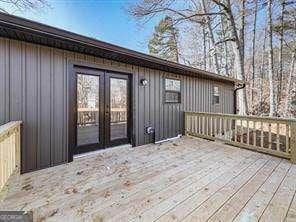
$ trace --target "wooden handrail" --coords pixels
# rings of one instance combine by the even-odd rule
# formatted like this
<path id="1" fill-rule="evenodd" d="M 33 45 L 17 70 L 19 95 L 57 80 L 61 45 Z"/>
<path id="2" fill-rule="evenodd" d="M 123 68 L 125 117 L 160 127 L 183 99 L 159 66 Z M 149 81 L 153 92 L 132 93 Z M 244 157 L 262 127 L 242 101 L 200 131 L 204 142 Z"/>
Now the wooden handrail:
<path id="1" fill-rule="evenodd" d="M 20 146 L 20 141 L 21 121 L 13 121 L 0 126 L 0 190 L 2 189 L 11 175 L 16 172 L 19 173 L 20 169 L 20 151 L 21 153 Z"/>
<path id="2" fill-rule="evenodd" d="M 248 115 L 248 116 L 233 114 L 216 113 L 200 112 L 188 112 L 186 111 L 185 113 L 193 115 L 207 115 L 211 116 L 214 115 L 218 117 L 219 116 L 223 117 L 227 117 L 236 119 L 240 119 L 259 120 L 271 121 L 273 122 L 286 123 L 295 122 L 296 124 L 296 119 L 292 119 L 277 117 L 260 116 L 256 116 Z"/>
<path id="3" fill-rule="evenodd" d="M 195 112 L 185 112 L 185 134 L 213 140 L 220 140 L 226 143 L 240 147 L 249 149 L 282 157 L 289 159 L 294 163 L 296 163 L 296 119 L 277 118 L 271 117 L 247 116 L 217 113 Z"/>

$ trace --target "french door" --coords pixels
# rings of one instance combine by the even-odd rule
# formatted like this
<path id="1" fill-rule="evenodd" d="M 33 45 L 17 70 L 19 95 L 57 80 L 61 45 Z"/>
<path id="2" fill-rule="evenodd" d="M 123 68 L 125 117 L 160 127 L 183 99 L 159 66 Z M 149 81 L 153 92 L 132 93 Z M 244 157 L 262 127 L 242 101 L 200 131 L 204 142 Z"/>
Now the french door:
<path id="1" fill-rule="evenodd" d="M 76 145 L 74 150 L 74 154 L 87 152 L 113 146 L 123 144 L 130 143 L 130 109 L 130 81 L 128 75 L 121 74 L 105 71 L 81 68 L 75 68 L 76 86 Z"/>

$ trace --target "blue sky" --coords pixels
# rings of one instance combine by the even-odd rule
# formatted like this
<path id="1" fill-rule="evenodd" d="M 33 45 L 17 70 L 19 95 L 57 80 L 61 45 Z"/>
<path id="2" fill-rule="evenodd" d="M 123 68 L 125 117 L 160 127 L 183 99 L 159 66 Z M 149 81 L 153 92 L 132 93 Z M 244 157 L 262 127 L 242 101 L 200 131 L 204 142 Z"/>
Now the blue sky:
<path id="1" fill-rule="evenodd" d="M 19 12 L 13 14 L 43 23 L 95 38 L 104 41 L 139 51 L 147 53 L 147 41 L 153 31 L 153 21 L 142 27 L 132 18 L 127 13 L 125 9 L 127 5 L 132 3 L 136 0 L 55 0 L 47 0 L 51 7 L 52 8 L 47 9 L 42 12 L 32 12 L 32 11 L 23 13 Z"/>

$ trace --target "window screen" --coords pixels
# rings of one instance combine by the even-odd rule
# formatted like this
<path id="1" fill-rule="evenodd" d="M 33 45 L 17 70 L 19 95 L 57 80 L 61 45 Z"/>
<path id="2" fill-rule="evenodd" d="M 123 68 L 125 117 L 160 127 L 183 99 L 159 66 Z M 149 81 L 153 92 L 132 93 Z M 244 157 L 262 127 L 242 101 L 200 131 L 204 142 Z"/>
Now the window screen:
<path id="1" fill-rule="evenodd" d="M 213 104 L 219 104 L 220 102 L 220 91 L 218 86 L 214 86 L 213 89 Z"/>
<path id="2" fill-rule="evenodd" d="M 181 81 L 176 79 L 172 79 L 166 78 L 165 81 L 164 85 L 165 89 L 165 93 L 164 98 L 166 103 L 181 103 Z"/>

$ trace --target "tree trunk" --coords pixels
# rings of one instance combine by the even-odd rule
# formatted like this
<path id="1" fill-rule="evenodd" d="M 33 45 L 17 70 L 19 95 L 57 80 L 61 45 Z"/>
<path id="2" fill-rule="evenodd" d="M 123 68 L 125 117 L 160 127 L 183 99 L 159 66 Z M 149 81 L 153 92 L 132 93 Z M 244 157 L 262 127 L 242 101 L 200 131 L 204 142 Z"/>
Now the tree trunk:
<path id="1" fill-rule="evenodd" d="M 176 32 L 173 32 L 172 35 L 175 47 L 175 59 L 178 64 L 180 61 L 180 57 L 178 44 L 178 40 Z"/>
<path id="2" fill-rule="evenodd" d="M 258 0 L 255 0 L 254 16 L 253 29 L 252 49 L 252 80 L 251 91 L 251 95 L 252 109 L 253 111 L 254 103 L 254 98 L 255 80 L 255 49 L 256 43 L 255 45 L 256 39 L 256 32 L 257 18 Z"/>
<path id="3" fill-rule="evenodd" d="M 229 56 L 227 43 L 226 40 L 223 44 L 223 50 L 225 62 L 225 74 L 228 76 L 230 76 L 228 64 L 228 58 Z M 222 41 L 222 40 L 227 38 L 226 34 L 227 24 L 227 19 L 225 19 L 225 15 L 223 13 L 220 17 L 222 38 L 219 40 Z M 226 26 L 225 28 L 225 24 L 226 22 Z M 221 11 L 221 6 L 220 9 Z"/>
<path id="4" fill-rule="evenodd" d="M 205 16 L 205 22 L 207 26 L 210 42 L 213 49 L 214 62 L 215 72 L 218 74 L 220 74 L 220 71 L 218 59 L 217 52 L 215 44 L 215 40 L 213 30 L 211 25 L 211 21 L 210 16 Z M 201 0 L 201 2 L 203 13 L 207 13 L 206 5 L 205 4 L 205 0 Z"/>
<path id="5" fill-rule="evenodd" d="M 245 19 L 245 10 L 246 12 L 245 6 L 246 8 L 245 3 L 246 5 L 245 1 L 247 0 L 241 0 L 242 7 L 241 12 L 241 23 L 239 39 L 240 39 L 240 43 L 241 47 L 240 46 L 243 62 L 244 64 L 245 54 L 245 22 L 246 24 Z"/>
<path id="6" fill-rule="evenodd" d="M 204 70 L 207 70 L 207 52 L 206 41 L 206 37 L 205 24 L 202 24 L 203 41 L 203 66 Z"/>
<path id="7" fill-rule="evenodd" d="M 268 65 L 269 63 L 268 68 L 269 86 L 269 116 L 274 116 L 275 107 L 274 104 L 274 86 L 273 81 L 274 73 L 273 54 L 273 43 L 272 39 L 273 35 L 272 30 L 272 0 L 268 0 L 268 8 L 267 6 L 268 14 Z"/>
<path id="8" fill-rule="evenodd" d="M 280 40 L 278 60 L 279 65 L 278 70 L 278 79 L 277 96 L 277 113 L 279 113 L 280 106 L 281 102 L 282 92 L 282 85 L 283 67 L 283 46 L 284 28 L 284 16 L 285 4 L 285 0 L 282 0 L 281 3 L 281 13 L 280 18 L 281 22 L 280 33 Z"/>
<path id="9" fill-rule="evenodd" d="M 238 79 L 245 80 L 244 59 L 244 47 L 240 39 L 238 34 L 238 30 L 236 26 L 234 16 L 231 7 L 230 0 L 227 0 L 227 4 L 226 7 L 228 8 L 223 8 L 224 11 L 228 18 L 230 25 L 232 37 L 234 38 L 234 41 L 232 41 L 232 46 L 235 58 L 236 76 Z M 238 100 L 239 114 L 244 115 L 248 113 L 247 99 L 246 90 L 244 87 L 243 89 L 238 91 Z M 244 24 L 245 23 L 241 24 L 241 29 L 245 30 L 244 29 Z M 214 2 L 218 3 L 218 0 Z"/>
<path id="10" fill-rule="evenodd" d="M 259 97 L 260 107 L 260 111 L 261 115 L 263 111 L 263 106 L 262 108 L 263 102 L 263 75 L 265 56 L 266 40 L 266 29 L 265 27 L 264 34 L 263 46 L 261 60 L 260 71 L 259 76 L 260 74 L 260 82 L 259 86 L 261 86 L 260 89 Z"/>
<path id="11" fill-rule="evenodd" d="M 286 91 L 286 98 L 284 108 L 284 115 L 287 116 L 288 116 L 289 112 L 289 106 L 291 103 L 291 97 L 290 92 L 292 84 L 293 86 L 292 79 L 293 75 L 295 66 L 295 59 L 296 57 L 295 52 L 293 52 L 292 57 L 291 65 L 290 67 L 290 71 L 287 82 Z"/>

